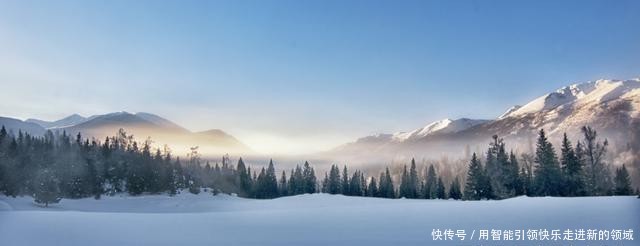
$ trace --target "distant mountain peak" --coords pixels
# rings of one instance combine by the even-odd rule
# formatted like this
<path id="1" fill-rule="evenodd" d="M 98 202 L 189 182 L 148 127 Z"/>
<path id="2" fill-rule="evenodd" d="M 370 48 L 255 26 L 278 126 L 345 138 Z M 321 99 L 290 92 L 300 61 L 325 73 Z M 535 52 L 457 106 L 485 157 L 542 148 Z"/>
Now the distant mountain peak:
<path id="1" fill-rule="evenodd" d="M 59 120 L 53 121 L 47 121 L 36 119 L 29 118 L 24 122 L 28 122 L 37 124 L 47 129 L 54 129 L 67 127 L 75 125 L 83 122 L 87 120 L 86 118 L 78 114 L 73 114 Z"/>
<path id="2" fill-rule="evenodd" d="M 454 120 L 446 118 L 441 120 L 433 122 L 425 126 L 426 127 L 419 128 L 409 132 L 402 132 L 393 134 L 392 138 L 397 141 L 403 141 L 422 138 L 434 134 L 453 133 L 461 131 L 482 123 L 488 122 L 488 120 L 481 120 L 465 118 L 461 118 Z"/>
<path id="3" fill-rule="evenodd" d="M 64 119 L 71 118 L 84 118 L 82 119 L 86 118 L 76 113 L 75 113 L 73 114 L 72 114 L 64 118 Z"/>

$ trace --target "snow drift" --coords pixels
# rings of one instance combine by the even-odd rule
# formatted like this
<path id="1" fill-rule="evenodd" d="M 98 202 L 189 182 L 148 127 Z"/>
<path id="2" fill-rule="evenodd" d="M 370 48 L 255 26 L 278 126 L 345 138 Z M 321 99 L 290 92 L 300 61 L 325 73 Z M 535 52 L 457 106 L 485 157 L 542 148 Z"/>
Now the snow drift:
<path id="1" fill-rule="evenodd" d="M 385 199 L 321 194 L 304 195 L 268 200 L 252 200 L 223 195 L 214 196 L 205 192 L 198 195 L 184 194 L 175 196 L 105 197 L 100 200 L 87 199 L 65 200 L 46 209 L 34 205 L 31 198 L 0 198 L 0 244 L 5 245 L 416 245 L 457 244 L 451 242 L 433 241 L 431 233 L 434 229 L 473 230 L 510 229 L 515 230 L 538 229 L 632 229 L 636 233 L 640 228 L 640 202 L 634 197 L 536 198 L 521 197 L 500 201 L 470 201 Z M 517 245 L 537 245 L 541 243 L 525 241 Z M 623 245 L 633 245 L 637 241 L 619 242 Z M 470 241 L 469 244 L 480 244 L 480 241 Z"/>

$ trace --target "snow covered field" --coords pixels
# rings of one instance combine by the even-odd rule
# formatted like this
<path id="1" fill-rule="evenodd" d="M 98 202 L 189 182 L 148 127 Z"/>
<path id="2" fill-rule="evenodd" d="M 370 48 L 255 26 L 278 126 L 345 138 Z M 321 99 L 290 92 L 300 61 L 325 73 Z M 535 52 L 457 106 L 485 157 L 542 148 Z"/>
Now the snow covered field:
<path id="1" fill-rule="evenodd" d="M 640 199 L 633 197 L 550 198 L 532 198 L 522 197 L 501 201 L 482 201 L 394 200 L 321 194 L 305 195 L 268 200 L 253 200 L 222 195 L 216 196 L 206 193 L 195 195 L 187 193 L 172 197 L 159 195 L 134 197 L 124 196 L 104 197 L 100 200 L 88 199 L 72 200 L 66 199 L 46 209 L 34 205 L 30 197 L 16 198 L 0 197 L 0 245 L 425 245 L 442 244 L 465 245 L 547 245 L 553 241 L 539 242 L 522 241 L 516 242 L 478 241 L 478 230 L 577 229 L 610 229 L 633 230 L 634 241 L 590 241 L 589 245 L 640 245 L 640 239 L 636 234 L 640 229 Z M 431 233 L 435 229 L 465 230 L 469 235 L 476 229 L 474 241 L 433 241 Z M 575 242 L 554 242 L 566 245 L 582 245 Z"/>

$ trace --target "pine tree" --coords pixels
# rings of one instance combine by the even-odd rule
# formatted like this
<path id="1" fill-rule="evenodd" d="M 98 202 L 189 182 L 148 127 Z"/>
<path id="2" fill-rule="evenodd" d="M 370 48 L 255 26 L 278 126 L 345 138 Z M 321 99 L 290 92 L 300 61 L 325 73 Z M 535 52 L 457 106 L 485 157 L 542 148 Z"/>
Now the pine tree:
<path id="1" fill-rule="evenodd" d="M 170 196 L 173 196 L 177 194 L 178 186 L 179 188 L 178 181 L 178 168 L 175 166 L 180 164 L 177 161 L 176 163 L 172 165 L 170 155 L 168 155 L 165 159 L 167 163 L 170 167 L 169 171 L 167 173 L 167 179 L 166 179 L 168 183 L 167 186 L 168 191 Z"/>
<path id="2" fill-rule="evenodd" d="M 316 187 L 317 181 L 314 170 L 306 160 L 303 166 L 303 181 L 304 179 L 303 186 L 303 192 L 306 193 L 316 193 Z"/>
<path id="3" fill-rule="evenodd" d="M 348 195 L 355 196 L 363 196 L 363 185 L 361 182 L 361 175 L 360 171 L 356 170 L 353 174 L 352 179 L 351 177 L 350 182 L 349 188 L 350 194 Z"/>
<path id="4" fill-rule="evenodd" d="M 386 180 L 385 173 L 384 171 L 380 173 L 378 181 L 378 193 L 377 197 L 386 197 L 387 193 L 386 186 Z"/>
<path id="5" fill-rule="evenodd" d="M 362 191 L 361 195 L 364 196 L 366 196 L 368 192 L 368 186 L 363 172 L 360 172 L 360 182 L 359 182 L 361 186 Z"/>
<path id="6" fill-rule="evenodd" d="M 520 174 L 519 163 L 515 154 L 511 150 L 509 160 L 510 167 L 509 167 L 507 188 L 512 191 L 514 196 L 520 196 L 525 194 L 525 189 L 523 181 L 523 177 Z"/>
<path id="7" fill-rule="evenodd" d="M 438 177 L 438 179 L 436 189 L 436 197 L 439 199 L 446 199 L 446 189 L 442 180 L 441 177 Z"/>
<path id="8" fill-rule="evenodd" d="M 407 198 L 412 199 L 418 198 L 418 182 L 419 180 L 417 172 L 416 164 L 414 159 L 412 159 L 411 164 L 410 170 L 408 172 L 406 165 L 404 166 L 400 188 L 400 192 L 399 196 Z"/>
<path id="9" fill-rule="evenodd" d="M 278 193 L 277 178 L 275 172 L 275 168 L 272 160 L 270 160 L 269 165 L 266 171 L 265 184 L 266 188 L 265 193 L 266 197 L 264 198 L 273 198 L 277 197 L 279 192 Z"/>
<path id="10" fill-rule="evenodd" d="M 614 194 L 616 195 L 623 196 L 632 195 L 633 191 L 631 187 L 631 183 L 630 179 L 629 174 L 624 164 L 623 164 L 621 168 L 616 169 L 616 174 L 614 179 L 615 181 L 615 189 Z"/>
<path id="11" fill-rule="evenodd" d="M 147 169 L 147 172 L 145 172 L 146 178 L 145 176 L 146 182 L 146 190 L 151 193 L 156 194 L 161 192 L 164 188 L 161 183 L 161 177 L 160 173 L 165 170 L 162 170 L 163 165 L 156 165 L 162 162 L 162 155 L 160 149 L 157 149 L 155 154 L 153 158 L 149 158 L 145 164 L 145 169 Z"/>
<path id="12" fill-rule="evenodd" d="M 371 177 L 368 185 L 367 192 L 367 196 L 371 197 L 375 197 L 379 196 L 378 191 L 378 189 L 375 177 Z"/>
<path id="13" fill-rule="evenodd" d="M 332 165 L 332 166 L 330 170 L 328 181 L 328 193 L 333 194 L 340 194 L 341 188 L 340 173 L 339 169 L 337 165 Z"/>
<path id="14" fill-rule="evenodd" d="M 560 195 L 561 181 L 561 174 L 557 158 L 553 146 L 548 140 L 543 129 L 541 129 L 538 136 L 535 158 L 536 167 L 535 174 L 536 194 L 540 196 L 556 196 Z"/>
<path id="15" fill-rule="evenodd" d="M 482 165 L 480 161 L 475 153 L 473 153 L 469 166 L 467 176 L 467 180 L 464 191 L 464 196 L 466 200 L 479 200 L 485 198 L 490 198 L 490 185 L 485 177 Z"/>
<path id="16" fill-rule="evenodd" d="M 449 191 L 449 198 L 456 200 L 458 200 L 462 199 L 462 196 L 460 184 L 458 177 L 456 177 L 451 184 Z"/>
<path id="17" fill-rule="evenodd" d="M 349 195 L 350 193 L 349 187 L 350 189 L 349 175 L 347 170 L 347 166 L 345 165 L 343 170 L 342 179 L 341 190 L 341 194 L 345 195 Z"/>
<path id="18" fill-rule="evenodd" d="M 290 184 L 290 187 L 292 187 L 291 191 L 290 189 L 290 194 L 296 195 L 305 193 L 305 181 L 303 171 L 303 169 L 298 165 L 297 164 L 292 175 L 294 182 Z"/>
<path id="19" fill-rule="evenodd" d="M 0 193 L 6 193 L 6 187 L 4 179 L 5 175 L 5 169 L 4 164 L 6 161 L 0 154 Z M 1 144 L 1 141 L 0 143 Z M 0 147 L 1 149 L 1 146 Z"/>
<path id="20" fill-rule="evenodd" d="M 54 172 L 49 169 L 45 169 L 41 171 L 38 177 L 37 187 L 35 189 L 35 193 L 33 194 L 36 203 L 43 204 L 47 207 L 52 203 L 58 203 L 62 198 L 59 187 L 58 182 L 55 176 Z"/>
<path id="21" fill-rule="evenodd" d="M 98 175 L 96 168 L 92 159 L 87 159 L 87 179 L 86 177 L 87 182 L 90 187 L 90 192 L 94 197 L 96 199 L 100 199 L 101 196 L 103 192 L 103 184 L 100 177 Z"/>
<path id="22" fill-rule="evenodd" d="M 301 176 L 301 172 L 300 170 L 300 175 L 296 175 L 296 170 L 299 170 L 299 166 L 296 166 L 296 168 L 291 170 L 288 185 L 289 189 L 288 190 L 288 194 L 291 195 L 296 195 L 301 193 L 298 193 L 298 185 L 299 181 L 298 180 L 299 176 Z"/>
<path id="23" fill-rule="evenodd" d="M 379 197 L 388 198 L 396 198 L 394 185 L 390 174 L 389 168 L 387 167 L 384 172 L 380 174 L 380 181 L 378 190 L 379 194 Z"/>
<path id="24" fill-rule="evenodd" d="M 494 198 L 502 199 L 514 196 L 513 181 L 514 177 L 511 163 L 509 161 L 509 157 L 507 154 L 504 141 L 496 135 L 494 135 L 493 140 L 487 152 L 487 161 L 485 173 L 491 184 Z M 516 171 L 517 173 L 517 166 Z"/>
<path id="25" fill-rule="evenodd" d="M 0 130 L 0 141 L 4 141 L 4 140 L 7 136 L 8 135 L 4 125 L 3 124 Z"/>
<path id="26" fill-rule="evenodd" d="M 5 178 L 6 168 L 5 166 L 9 159 L 5 157 L 4 152 L 5 141 L 7 138 L 7 132 L 3 124 L 0 130 L 0 193 L 2 193 L 6 194 L 6 189 Z"/>
<path id="27" fill-rule="evenodd" d="M 422 190 L 423 196 L 425 199 L 435 199 L 437 196 L 437 175 L 434 167 L 432 163 L 427 170 L 426 177 L 425 175 L 426 179 Z"/>
<path id="28" fill-rule="evenodd" d="M 612 192 L 612 182 L 610 170 L 604 162 L 604 156 L 606 153 L 608 141 L 601 142 L 597 141 L 597 132 L 590 127 L 585 126 L 581 129 L 584 135 L 584 143 L 579 151 L 580 155 L 578 156 L 579 160 L 584 160 L 585 170 L 586 188 L 588 195 L 593 195 L 597 196 L 608 195 Z"/>
<path id="29" fill-rule="evenodd" d="M 281 176 L 279 186 L 279 196 L 287 196 L 288 194 L 288 187 L 286 174 L 284 170 L 283 169 Z"/>
<path id="30" fill-rule="evenodd" d="M 256 181 L 256 185 L 254 185 L 254 197 L 260 199 L 264 199 L 269 198 L 269 190 L 266 171 L 264 167 L 263 167 L 257 177 Z"/>
<path id="31" fill-rule="evenodd" d="M 242 158 L 239 158 L 236 169 L 237 175 L 237 177 L 236 184 L 239 189 L 239 190 L 238 194 L 243 197 L 247 197 L 252 189 L 251 186 L 251 179 L 249 171 L 248 171 Z"/>
<path id="32" fill-rule="evenodd" d="M 401 178 L 401 182 L 399 188 L 399 197 L 402 198 L 411 198 L 411 194 L 409 186 L 410 184 L 409 178 L 409 174 L 407 170 L 407 166 L 405 165 L 404 164 L 403 171 Z"/>
<path id="33" fill-rule="evenodd" d="M 408 190 L 410 197 L 407 198 L 418 198 L 418 185 L 419 181 L 417 169 L 415 161 L 412 157 L 411 164 L 409 175 L 409 183 Z"/>
<path id="34" fill-rule="evenodd" d="M 584 184 L 582 164 L 576 155 L 571 143 L 568 138 L 566 132 L 563 136 L 561 151 L 561 156 L 560 161 L 562 170 L 563 178 L 563 187 L 562 194 L 565 196 L 577 196 L 584 195 Z"/>
<path id="35" fill-rule="evenodd" d="M 535 188 L 533 182 L 533 159 L 532 155 L 528 154 L 522 154 L 522 161 L 523 161 L 520 173 L 520 177 L 524 192 L 525 195 L 529 196 L 533 196 L 535 192 Z"/>
<path id="36" fill-rule="evenodd" d="M 321 193 L 329 193 L 328 191 L 329 179 L 328 175 L 325 171 L 325 176 L 323 180 L 322 179 L 321 188 Z"/>

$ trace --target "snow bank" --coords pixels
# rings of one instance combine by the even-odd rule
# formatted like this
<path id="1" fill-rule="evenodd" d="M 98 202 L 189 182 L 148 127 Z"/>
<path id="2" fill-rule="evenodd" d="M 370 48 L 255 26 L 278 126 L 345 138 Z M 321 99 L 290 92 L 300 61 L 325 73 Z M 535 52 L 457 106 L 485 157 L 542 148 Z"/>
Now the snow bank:
<path id="1" fill-rule="evenodd" d="M 640 201 L 634 197 L 546 198 L 532 198 L 522 197 L 501 201 L 460 201 L 384 199 L 321 194 L 305 195 L 268 200 L 252 200 L 223 195 L 215 196 L 204 193 L 199 195 L 183 194 L 174 197 L 160 196 L 131 197 L 127 196 L 106 197 L 97 201 L 92 199 L 66 200 L 49 208 L 35 206 L 30 198 L 0 198 L 0 245 L 424 245 L 447 244 L 443 241 L 432 241 L 432 229 L 463 229 L 467 230 L 496 229 L 619 229 L 640 231 Z M 636 240 L 623 245 L 638 245 Z M 477 241 L 468 244 L 481 244 Z"/>

